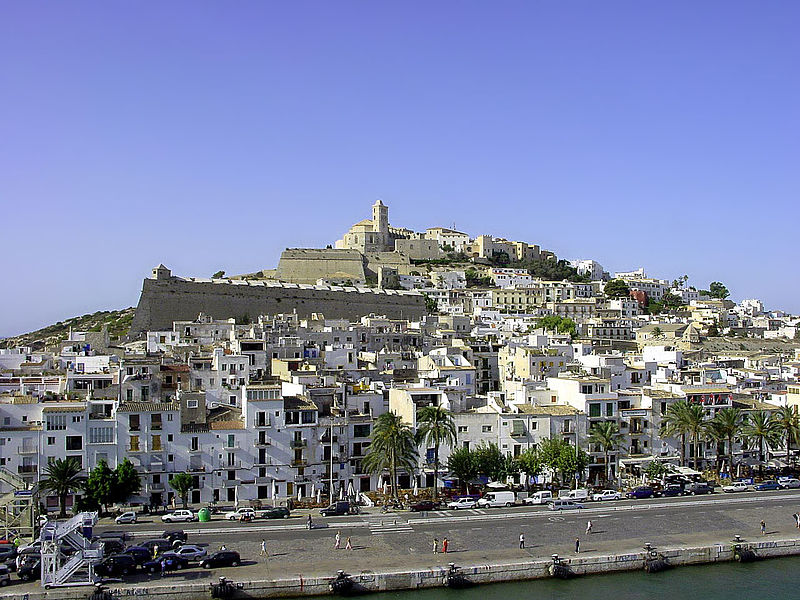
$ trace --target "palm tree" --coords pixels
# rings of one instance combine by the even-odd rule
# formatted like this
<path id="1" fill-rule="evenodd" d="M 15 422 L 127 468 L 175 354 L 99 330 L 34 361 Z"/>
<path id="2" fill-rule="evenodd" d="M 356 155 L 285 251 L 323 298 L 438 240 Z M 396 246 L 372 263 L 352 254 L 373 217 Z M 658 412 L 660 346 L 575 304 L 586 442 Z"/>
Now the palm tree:
<path id="1" fill-rule="evenodd" d="M 434 500 L 438 499 L 439 453 L 439 449 L 442 444 L 452 447 L 456 441 L 456 430 L 452 415 L 448 410 L 440 406 L 428 406 L 421 409 L 416 417 L 419 424 L 416 437 L 418 442 L 433 446 L 434 452 Z"/>
<path id="2" fill-rule="evenodd" d="M 685 409 L 683 417 L 686 423 L 687 433 L 689 433 L 694 445 L 694 450 L 693 465 L 695 470 L 699 470 L 700 454 L 700 441 L 706 426 L 706 412 L 702 405 L 690 403 Z"/>
<path id="3" fill-rule="evenodd" d="M 70 492 L 79 490 L 84 488 L 86 481 L 86 477 L 80 474 L 82 469 L 80 463 L 74 457 L 68 457 L 64 459 L 50 459 L 45 468 L 45 478 L 39 481 L 39 486 L 43 489 L 48 490 L 58 495 L 60 507 L 60 518 L 66 518 L 66 501 Z"/>
<path id="4" fill-rule="evenodd" d="M 609 453 L 620 445 L 623 437 L 620 432 L 618 423 L 611 421 L 596 422 L 590 429 L 587 439 L 588 443 L 598 445 L 602 447 L 605 458 L 605 475 L 606 483 L 608 483 L 610 478 L 610 472 Z"/>
<path id="5" fill-rule="evenodd" d="M 789 464 L 790 460 L 790 446 L 792 442 L 797 443 L 800 438 L 800 417 L 796 406 L 785 406 L 780 408 L 774 416 L 775 421 L 784 438 L 786 449 L 786 463 Z"/>
<path id="6" fill-rule="evenodd" d="M 680 400 L 670 405 L 662 417 L 661 432 L 662 437 L 674 437 L 679 436 L 681 441 L 681 466 L 685 466 L 686 458 L 686 437 L 688 433 L 688 422 L 686 418 L 686 412 L 689 405 L 685 400 Z"/>
<path id="7" fill-rule="evenodd" d="M 399 500 L 397 486 L 397 467 L 405 468 L 410 474 L 414 470 L 418 455 L 413 433 L 409 425 L 403 422 L 401 417 L 393 413 L 384 413 L 377 419 L 371 435 L 371 443 L 368 451 L 362 462 L 363 467 L 369 472 L 377 473 L 389 468 L 392 482 L 392 497 Z"/>
<path id="8" fill-rule="evenodd" d="M 729 467 L 731 473 L 733 473 L 734 467 L 734 458 L 733 447 L 734 439 L 741 436 L 743 425 L 743 417 L 741 409 L 732 407 L 719 410 L 712 420 L 708 424 L 708 431 L 712 438 L 727 444 Z"/>
<path id="9" fill-rule="evenodd" d="M 769 447 L 778 444 L 780 440 L 780 433 L 778 424 L 768 412 L 764 411 L 754 411 L 748 415 L 746 422 L 743 429 L 743 434 L 750 448 L 757 447 L 759 452 L 759 475 L 763 473 L 764 454 L 765 446 Z"/>

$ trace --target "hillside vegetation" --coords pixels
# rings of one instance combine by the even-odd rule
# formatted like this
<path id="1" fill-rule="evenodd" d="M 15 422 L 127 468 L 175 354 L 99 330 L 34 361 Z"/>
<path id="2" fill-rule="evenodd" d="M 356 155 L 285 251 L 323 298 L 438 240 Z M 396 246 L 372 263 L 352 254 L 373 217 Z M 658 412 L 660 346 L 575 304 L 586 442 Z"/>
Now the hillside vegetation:
<path id="1" fill-rule="evenodd" d="M 76 331 L 100 331 L 105 324 L 108 329 L 109 335 L 111 340 L 119 339 L 128 334 L 135 310 L 132 306 L 123 310 L 103 311 L 67 319 L 35 331 L 0 340 L 0 347 L 4 348 L 18 346 L 33 346 L 41 348 L 53 345 L 68 338 L 70 328 Z"/>

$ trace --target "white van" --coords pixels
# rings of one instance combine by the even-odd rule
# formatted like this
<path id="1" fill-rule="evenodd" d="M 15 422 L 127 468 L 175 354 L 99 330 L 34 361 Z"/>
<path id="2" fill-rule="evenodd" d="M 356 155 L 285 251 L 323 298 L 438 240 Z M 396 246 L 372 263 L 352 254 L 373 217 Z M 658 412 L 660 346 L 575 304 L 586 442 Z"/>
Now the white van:
<path id="1" fill-rule="evenodd" d="M 555 499 L 549 506 L 550 510 L 558 511 L 562 510 L 575 509 L 581 509 L 585 507 L 581 503 L 566 499 Z"/>
<path id="2" fill-rule="evenodd" d="M 539 505 L 546 504 L 554 499 L 551 491 L 546 490 L 544 491 L 538 491 L 529 496 L 523 500 L 523 504 L 530 505 Z"/>
<path id="3" fill-rule="evenodd" d="M 487 493 L 477 501 L 477 506 L 482 508 L 491 507 L 512 506 L 516 501 L 514 492 L 510 491 L 496 491 Z"/>
<path id="4" fill-rule="evenodd" d="M 589 499 L 589 493 L 587 489 L 576 489 L 570 491 L 567 498 L 571 500 L 583 501 Z"/>

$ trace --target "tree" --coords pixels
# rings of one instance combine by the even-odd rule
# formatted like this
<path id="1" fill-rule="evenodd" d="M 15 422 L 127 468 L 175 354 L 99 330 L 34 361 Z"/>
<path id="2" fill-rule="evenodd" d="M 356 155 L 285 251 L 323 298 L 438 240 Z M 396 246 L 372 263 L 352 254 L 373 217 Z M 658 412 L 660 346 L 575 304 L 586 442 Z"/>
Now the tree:
<path id="1" fill-rule="evenodd" d="M 452 451 L 448 459 L 447 467 L 450 472 L 458 478 L 462 486 L 462 490 L 466 491 L 466 484 L 477 476 L 478 470 L 476 460 L 473 452 L 466 447 L 460 447 Z"/>
<path id="2" fill-rule="evenodd" d="M 452 415 L 448 410 L 440 406 L 428 406 L 421 409 L 417 416 L 418 427 L 417 434 L 418 442 L 434 446 L 434 499 L 438 498 L 439 454 L 440 445 L 451 447 L 456 443 L 456 430 Z"/>
<path id="3" fill-rule="evenodd" d="M 680 297 L 667 291 L 663 296 L 660 302 L 662 309 L 671 309 L 678 308 L 684 305 L 684 303 Z"/>
<path id="4" fill-rule="evenodd" d="M 116 486 L 114 498 L 115 502 L 126 503 L 130 496 L 140 493 L 141 487 L 141 481 L 140 476 L 129 459 L 125 458 L 116 468 L 114 472 L 116 480 Z"/>
<path id="5" fill-rule="evenodd" d="M 183 472 L 173 476 L 169 481 L 170 486 L 177 492 L 181 500 L 184 509 L 188 507 L 188 498 L 189 492 L 194 488 L 194 478 L 189 473 Z"/>
<path id="6" fill-rule="evenodd" d="M 438 301 L 427 294 L 423 293 L 425 304 L 426 312 L 429 314 L 436 314 L 438 311 Z"/>
<path id="7" fill-rule="evenodd" d="M 488 444 L 482 444 L 474 451 L 478 474 L 487 476 L 490 480 L 496 481 L 501 478 L 505 470 L 505 466 L 504 457 L 497 445 L 491 442 Z"/>
<path id="8" fill-rule="evenodd" d="M 499 267 L 505 267 L 509 265 L 511 261 L 510 257 L 508 253 L 504 251 L 495 251 L 493 250 L 490 258 L 489 259 L 492 265 Z"/>
<path id="9" fill-rule="evenodd" d="M 537 327 L 563 334 L 568 334 L 572 337 L 577 336 L 577 324 L 572 319 L 563 317 L 556 315 L 547 315 L 540 318 L 536 321 Z"/>
<path id="10" fill-rule="evenodd" d="M 653 480 L 657 480 L 661 478 L 665 475 L 667 471 L 666 466 L 662 462 L 657 460 L 653 460 L 644 468 L 644 472 L 648 479 Z"/>
<path id="11" fill-rule="evenodd" d="M 520 470 L 525 473 L 526 477 L 525 483 L 526 489 L 530 489 L 530 479 L 536 476 L 541 472 L 542 466 L 540 459 L 539 454 L 535 448 L 528 448 L 521 452 L 516 458 L 517 465 Z"/>
<path id="12" fill-rule="evenodd" d="M 630 290 L 628 285 L 623 279 L 613 279 L 605 284 L 604 289 L 605 295 L 610 298 L 626 298 L 630 297 Z"/>
<path id="13" fill-rule="evenodd" d="M 584 472 L 591 462 L 591 457 L 582 449 L 572 445 L 565 441 L 561 447 L 557 462 L 557 467 L 561 474 L 564 482 L 571 481 Z"/>
<path id="14" fill-rule="evenodd" d="M 705 409 L 699 404 L 690 403 L 685 407 L 683 416 L 686 426 L 687 432 L 690 436 L 693 442 L 694 454 L 693 461 L 694 469 L 699 471 L 700 451 L 700 440 L 705 430 Z"/>
<path id="15" fill-rule="evenodd" d="M 68 457 L 64 459 L 50 459 L 45 469 L 45 477 L 39 481 L 39 486 L 43 489 L 50 491 L 57 495 L 59 499 L 60 511 L 59 518 L 66 518 L 66 501 L 68 496 L 71 492 L 83 489 L 86 483 L 86 477 L 80 475 L 82 469 L 80 463 L 74 458 Z"/>
<path id="16" fill-rule="evenodd" d="M 708 425 L 708 431 L 712 438 L 723 441 L 727 444 L 729 467 L 731 474 L 734 469 L 734 460 L 733 447 L 734 439 L 741 435 L 743 426 L 743 416 L 740 408 L 730 408 L 720 409 Z"/>
<path id="17" fill-rule="evenodd" d="M 406 469 L 409 473 L 413 473 L 418 456 L 413 433 L 409 425 L 403 422 L 402 417 L 393 413 L 384 413 L 377 418 L 371 436 L 371 443 L 368 451 L 361 464 L 368 472 L 377 473 L 389 468 L 392 484 L 392 495 L 395 499 L 399 499 L 397 487 L 397 475 L 398 467 Z"/>
<path id="18" fill-rule="evenodd" d="M 790 460 L 790 447 L 792 443 L 797 443 L 800 438 L 800 417 L 796 406 L 783 406 L 778 409 L 774 416 L 774 420 L 780 433 L 782 434 L 786 448 L 786 461 L 788 466 Z"/>
<path id="19" fill-rule="evenodd" d="M 759 474 L 763 473 L 763 468 L 765 448 L 779 444 L 780 436 L 779 426 L 767 411 L 754 411 L 747 416 L 743 429 L 743 435 L 747 444 L 751 448 L 757 448 L 759 453 Z"/>
<path id="20" fill-rule="evenodd" d="M 688 403 L 684 400 L 680 400 L 670 405 L 662 417 L 661 432 L 661 437 L 674 437 L 679 436 L 681 441 L 681 466 L 685 466 L 686 458 L 686 437 L 688 433 L 687 419 L 685 417 L 686 410 L 688 409 Z"/>
<path id="21" fill-rule="evenodd" d="M 599 445 L 602 449 L 604 453 L 605 465 L 605 478 L 607 484 L 610 479 L 610 469 L 609 454 L 621 444 L 623 435 L 621 435 L 618 424 L 612 421 L 596 422 L 591 428 L 587 439 L 588 443 Z"/>
<path id="22" fill-rule="evenodd" d="M 224 278 L 225 274 L 225 270 L 221 270 L 216 272 L 212 275 L 213 280 L 214 279 L 219 279 Z"/>
<path id="23" fill-rule="evenodd" d="M 114 471 L 112 471 L 105 460 L 101 459 L 97 464 L 90 472 L 84 487 L 86 499 L 88 504 L 94 507 L 101 508 L 108 512 L 108 505 L 114 501 L 116 488 L 116 479 Z"/>
<path id="24" fill-rule="evenodd" d="M 712 323 L 708 328 L 707 335 L 709 337 L 718 337 L 720 334 L 717 325 Z"/>
<path id="25" fill-rule="evenodd" d="M 722 283 L 717 281 L 713 281 L 709 286 L 709 295 L 714 298 L 723 299 L 727 298 L 730 294 L 729 289 Z"/>
<path id="26" fill-rule="evenodd" d="M 651 336 L 654 339 L 660 339 L 663 335 L 663 331 L 660 327 L 656 326 L 652 331 Z"/>

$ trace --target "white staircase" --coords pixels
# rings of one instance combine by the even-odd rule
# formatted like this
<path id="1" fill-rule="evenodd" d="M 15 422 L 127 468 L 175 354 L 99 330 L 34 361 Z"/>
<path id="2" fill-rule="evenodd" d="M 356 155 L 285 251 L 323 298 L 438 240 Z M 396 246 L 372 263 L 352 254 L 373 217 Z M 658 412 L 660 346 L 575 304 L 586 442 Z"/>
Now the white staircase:
<path id="1" fill-rule="evenodd" d="M 10 488 L 10 491 L 0 495 L 0 533 L 7 539 L 12 532 L 25 541 L 33 542 L 35 535 L 34 522 L 37 486 L 30 487 L 26 481 L 7 469 L 0 468 L 0 482 L 4 488 Z"/>
<path id="2" fill-rule="evenodd" d="M 42 546 L 41 583 L 44 588 L 67 586 L 92 585 L 97 582 L 93 567 L 103 558 L 102 544 L 91 541 L 91 532 L 99 519 L 97 513 L 83 512 L 67 520 L 42 529 L 41 536 Z M 69 558 L 61 550 L 62 542 L 68 545 L 76 551 Z"/>

